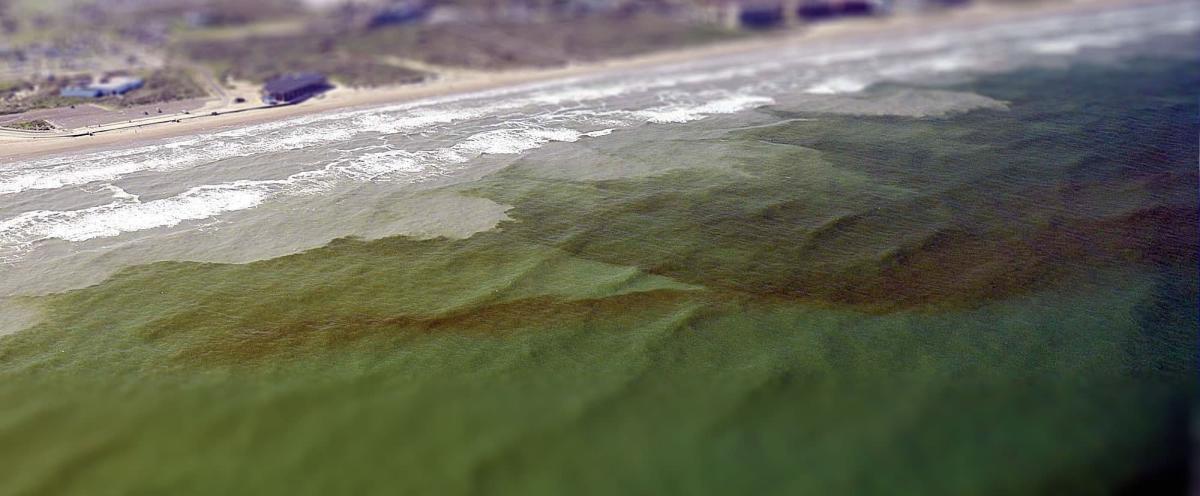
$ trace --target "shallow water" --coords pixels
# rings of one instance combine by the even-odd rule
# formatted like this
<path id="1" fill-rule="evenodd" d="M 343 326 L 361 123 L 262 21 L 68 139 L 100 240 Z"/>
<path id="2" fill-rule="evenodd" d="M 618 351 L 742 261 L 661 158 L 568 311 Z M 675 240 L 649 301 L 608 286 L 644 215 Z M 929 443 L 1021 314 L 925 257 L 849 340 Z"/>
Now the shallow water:
<path id="1" fill-rule="evenodd" d="M 1173 4 L 1086 19 L 1050 19 L 807 53 L 792 51 L 470 97 L 259 126 L 162 146 L 17 164 L 0 175 L 0 246 L 8 263 L 1 288 L 24 331 L 0 339 L 0 447 L 6 489 L 14 494 L 645 493 L 912 494 L 1141 492 L 1184 484 L 1197 320 L 1197 61 L 1193 5 Z"/>

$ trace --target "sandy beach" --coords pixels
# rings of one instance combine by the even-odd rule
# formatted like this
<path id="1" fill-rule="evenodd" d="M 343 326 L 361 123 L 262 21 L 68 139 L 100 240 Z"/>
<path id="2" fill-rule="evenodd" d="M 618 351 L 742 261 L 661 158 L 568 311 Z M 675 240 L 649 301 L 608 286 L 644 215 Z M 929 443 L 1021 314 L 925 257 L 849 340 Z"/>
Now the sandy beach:
<path id="1" fill-rule="evenodd" d="M 1043 3 L 1013 6 L 980 5 L 934 14 L 897 16 L 844 21 L 764 34 L 741 40 L 660 52 L 600 62 L 575 64 L 558 68 L 492 72 L 457 72 L 427 83 L 366 89 L 338 88 L 318 98 L 295 105 L 222 111 L 213 116 L 206 110 L 202 113 L 161 117 L 136 125 L 124 123 L 90 129 L 93 135 L 27 137 L 29 133 L 0 133 L 0 162 L 13 162 L 40 156 L 91 149 L 120 147 L 142 142 L 209 132 L 318 113 L 399 103 L 427 98 L 468 93 L 653 66 L 701 61 L 710 58 L 764 50 L 783 45 L 796 46 L 828 40 L 858 37 L 866 39 L 930 30 L 958 28 L 1063 12 L 1091 10 L 1120 5 L 1150 4 L 1155 0 L 1078 0 L 1070 3 Z"/>

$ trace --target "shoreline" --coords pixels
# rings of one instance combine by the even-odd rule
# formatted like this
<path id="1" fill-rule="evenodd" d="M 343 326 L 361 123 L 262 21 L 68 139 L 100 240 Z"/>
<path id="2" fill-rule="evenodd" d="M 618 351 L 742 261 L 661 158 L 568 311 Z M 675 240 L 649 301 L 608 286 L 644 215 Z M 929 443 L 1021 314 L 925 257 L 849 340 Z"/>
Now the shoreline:
<path id="1" fill-rule="evenodd" d="M 745 39 L 673 49 L 602 61 L 582 63 L 553 68 L 471 73 L 419 84 L 363 89 L 336 89 L 320 97 L 294 105 L 240 109 L 214 115 L 206 114 L 166 117 L 158 120 L 102 131 L 95 135 L 87 135 L 86 129 L 76 130 L 84 135 L 23 137 L 0 136 L 0 165 L 44 156 L 104 149 L 122 148 L 154 141 L 290 119 L 315 114 L 362 109 L 444 96 L 459 95 L 642 68 L 702 61 L 708 58 L 765 50 L 784 44 L 792 45 L 850 38 L 888 36 L 915 30 L 962 28 L 975 25 L 1014 21 L 1030 16 L 1057 14 L 1162 3 L 1161 0 L 1078 0 L 1068 3 L 1040 3 L 1029 5 L 972 5 L 961 9 L 929 14 L 914 14 L 840 21 L 792 30 L 755 35 Z"/>

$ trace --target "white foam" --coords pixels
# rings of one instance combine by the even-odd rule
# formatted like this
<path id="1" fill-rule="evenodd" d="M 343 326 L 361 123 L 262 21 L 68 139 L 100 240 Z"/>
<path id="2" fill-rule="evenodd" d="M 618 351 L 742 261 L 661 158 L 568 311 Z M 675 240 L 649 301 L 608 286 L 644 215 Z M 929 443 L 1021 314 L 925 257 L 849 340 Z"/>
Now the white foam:
<path id="1" fill-rule="evenodd" d="M 748 95 L 740 94 L 700 103 L 680 103 L 632 112 L 632 114 L 651 123 L 684 123 L 702 119 L 710 115 L 733 113 L 775 103 L 772 98 L 759 95 Z"/>
<path id="2" fill-rule="evenodd" d="M 288 128 L 284 132 L 240 142 L 215 140 L 199 143 L 190 140 L 184 144 L 170 144 L 159 147 L 142 147 L 135 153 L 120 153 L 78 156 L 66 163 L 59 165 L 34 163 L 34 166 L 0 173 L 0 195 L 17 193 L 30 190 L 54 189 L 103 181 L 112 181 L 134 173 L 151 171 L 158 172 L 177 171 L 234 157 L 304 148 L 314 144 L 344 140 L 353 136 L 357 132 L 348 128 L 315 127 L 311 128 Z M 49 165 L 40 168 L 36 165 Z"/>
<path id="3" fill-rule="evenodd" d="M 839 76 L 823 81 L 804 90 L 805 93 L 827 95 L 859 92 L 871 84 L 860 79 L 843 76 Z"/>
<path id="4" fill-rule="evenodd" d="M 364 154 L 353 159 L 338 161 L 331 165 L 330 169 L 349 179 L 357 181 L 371 181 L 389 175 L 402 172 L 415 173 L 422 172 L 426 168 L 419 162 L 420 157 L 412 153 L 402 150 L 387 150 L 387 151 Z"/>
<path id="5" fill-rule="evenodd" d="M 140 196 L 131 194 L 124 190 L 124 189 L 112 184 L 105 184 L 102 189 L 109 191 L 114 199 L 129 200 L 138 200 Z"/>
<path id="6" fill-rule="evenodd" d="M 827 65 L 846 62 L 868 60 L 881 56 L 884 52 L 882 48 L 873 47 L 871 48 L 862 48 L 838 51 L 834 51 L 812 57 L 811 61 L 819 65 Z"/>
<path id="7" fill-rule="evenodd" d="M 86 209 L 67 211 L 54 211 L 42 210 L 23 213 L 14 218 L 0 222 L 0 245 L 20 245 L 51 238 L 69 241 L 82 241 L 95 238 L 116 236 L 122 233 L 177 225 L 183 221 L 204 219 L 226 212 L 257 206 L 269 196 L 267 191 L 257 188 L 247 188 L 234 184 L 228 185 L 200 186 L 174 197 L 145 202 L 134 199 L 126 199 Z"/>
<path id="8" fill-rule="evenodd" d="M 0 222 L 0 251 L 13 252 L 40 241 L 55 239 L 76 242 L 119 235 L 123 233 L 175 226 L 183 222 L 207 219 L 231 212 L 257 207 L 272 197 L 319 193 L 346 181 L 371 181 L 401 173 L 412 180 L 423 178 L 425 173 L 442 166 L 463 163 L 483 154 L 513 154 L 541 146 L 552 141 L 574 141 L 583 136 L 603 136 L 612 130 L 583 133 L 568 129 L 530 128 L 501 129 L 478 133 L 449 148 L 418 152 L 390 149 L 332 162 L 321 169 L 299 172 L 280 180 L 246 180 L 194 187 L 176 196 L 144 202 L 114 186 L 106 185 L 114 194 L 116 201 L 91 208 L 64 211 L 42 210 L 27 212 Z"/>
<path id="9" fill-rule="evenodd" d="M 574 130 L 562 128 L 555 129 L 535 128 L 516 128 L 514 129 L 501 129 L 479 133 L 472 136 L 453 147 L 453 151 L 474 155 L 499 154 L 515 154 L 527 150 L 539 147 L 551 141 L 570 142 L 577 141 L 582 134 Z"/>
<path id="10" fill-rule="evenodd" d="M 1200 19 L 1194 18 L 1182 18 L 1176 19 L 1164 26 L 1163 32 L 1173 34 L 1188 33 L 1197 31 L 1200 27 Z"/>
<path id="11" fill-rule="evenodd" d="M 1114 33 L 1086 34 L 1060 37 L 1034 42 L 1029 45 L 1031 51 L 1041 54 L 1054 55 L 1065 55 L 1074 54 L 1085 47 L 1101 47 L 1105 48 L 1119 46 L 1140 39 L 1142 34 L 1131 32 L 1116 32 Z"/>

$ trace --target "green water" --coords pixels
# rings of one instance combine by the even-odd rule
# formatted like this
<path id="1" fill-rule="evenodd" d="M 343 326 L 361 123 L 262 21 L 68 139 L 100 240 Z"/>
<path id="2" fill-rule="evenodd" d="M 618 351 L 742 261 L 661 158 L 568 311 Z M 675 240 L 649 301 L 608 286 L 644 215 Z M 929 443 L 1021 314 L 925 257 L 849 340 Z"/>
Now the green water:
<path id="1" fill-rule="evenodd" d="M 1009 111 L 986 110 L 938 119 L 798 115 L 769 109 L 770 125 L 700 124 L 551 147 L 458 191 L 514 206 L 501 228 L 462 240 L 343 240 L 305 253 L 243 265 L 168 262 L 129 268 L 100 285 L 35 300 L 46 316 L 38 326 L 0 341 L 0 494 L 1095 494 L 1177 487 L 1186 459 L 1197 331 L 1197 84 L 1200 66 L 1193 61 L 1150 59 L 1124 65 L 1045 69 L 987 78 L 956 88 L 1011 102 Z M 541 172 L 573 155 L 578 168 L 619 161 L 661 164 L 662 174 L 597 181 L 553 179 Z"/>

